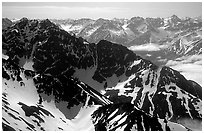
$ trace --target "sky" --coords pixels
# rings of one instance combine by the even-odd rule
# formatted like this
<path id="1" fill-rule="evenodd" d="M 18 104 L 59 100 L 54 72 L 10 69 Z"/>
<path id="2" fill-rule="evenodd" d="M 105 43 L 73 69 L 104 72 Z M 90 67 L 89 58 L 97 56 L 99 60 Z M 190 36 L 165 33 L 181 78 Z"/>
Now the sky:
<path id="1" fill-rule="evenodd" d="M 69 18 L 73 19 L 86 18 L 96 19 L 101 18 L 111 19 L 116 18 L 125 18 L 129 19 L 132 17 L 140 16 L 145 18 L 148 17 L 163 17 L 163 18 L 172 16 L 174 14 L 180 17 L 193 17 L 202 16 L 202 2 L 2 2 L 2 17 L 6 17 L 10 19 L 17 18 L 22 18 L 22 17 L 42 19 L 49 18 L 64 19 Z"/>

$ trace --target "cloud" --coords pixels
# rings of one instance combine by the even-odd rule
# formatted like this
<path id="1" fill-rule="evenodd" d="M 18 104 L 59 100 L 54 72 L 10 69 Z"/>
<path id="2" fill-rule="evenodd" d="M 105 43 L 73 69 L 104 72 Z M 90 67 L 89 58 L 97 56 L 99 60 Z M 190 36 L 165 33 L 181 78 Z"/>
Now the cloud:
<path id="1" fill-rule="evenodd" d="M 150 44 L 146 45 L 133 46 L 129 47 L 130 50 L 135 51 L 159 51 L 160 50 L 158 46 Z"/>
<path id="2" fill-rule="evenodd" d="M 202 60 L 194 62 L 194 64 L 198 65 L 202 65 Z"/>
<path id="3" fill-rule="evenodd" d="M 189 56 L 185 56 L 178 58 L 174 60 L 169 60 L 166 64 L 166 66 L 173 66 L 182 64 L 186 64 L 186 65 L 190 63 L 190 64 L 201 65 L 202 65 L 202 55 L 193 55 Z"/>
<path id="4" fill-rule="evenodd" d="M 192 80 L 196 82 L 201 85 L 202 85 L 202 67 L 201 65 L 191 64 L 180 64 L 178 65 L 170 67 L 178 71 L 188 80 Z"/>
<path id="5" fill-rule="evenodd" d="M 181 64 L 181 62 L 172 60 L 169 60 L 166 64 L 166 66 L 173 66 Z"/>
<path id="6" fill-rule="evenodd" d="M 135 51 L 159 51 L 168 47 L 168 45 L 160 45 L 153 43 L 147 43 L 149 44 L 137 45 L 129 47 L 130 50 Z"/>
<path id="7" fill-rule="evenodd" d="M 193 55 L 191 56 L 187 56 L 185 60 L 182 62 L 193 62 L 202 61 L 202 55 Z"/>
<path id="8" fill-rule="evenodd" d="M 193 64 L 187 63 L 189 64 L 178 64 L 174 66 L 171 66 L 171 68 L 178 70 L 176 71 L 185 72 L 194 72 L 198 73 L 202 71 L 202 66 L 201 65 Z"/>
<path id="9" fill-rule="evenodd" d="M 174 60 L 169 60 L 166 64 L 166 66 L 168 66 L 174 69 L 175 70 L 179 71 L 182 75 L 184 75 L 185 78 L 189 80 L 193 80 L 199 84 L 202 85 L 202 55 L 194 55 L 190 56 L 186 56 L 179 58 L 178 58 Z"/>

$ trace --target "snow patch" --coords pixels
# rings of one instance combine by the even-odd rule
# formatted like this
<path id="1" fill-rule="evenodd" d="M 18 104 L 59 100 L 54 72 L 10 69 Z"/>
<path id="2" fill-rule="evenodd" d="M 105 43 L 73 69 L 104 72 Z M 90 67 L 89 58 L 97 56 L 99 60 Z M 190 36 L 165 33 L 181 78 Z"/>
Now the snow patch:
<path id="1" fill-rule="evenodd" d="M 70 31 L 70 27 L 73 25 L 69 24 L 71 25 L 61 25 L 62 28 L 66 31 Z"/>
<path id="2" fill-rule="evenodd" d="M 95 27 L 90 30 L 86 32 L 86 36 L 89 36 L 95 32 L 99 27 Z"/>
<path id="3" fill-rule="evenodd" d="M 141 58 L 140 60 L 137 60 L 132 63 L 134 64 L 131 64 L 130 68 L 131 68 L 136 65 L 137 65 L 141 62 Z"/>
<path id="4" fill-rule="evenodd" d="M 153 56 L 150 54 L 146 54 L 147 57 Z"/>
<path id="5" fill-rule="evenodd" d="M 91 116 L 95 110 L 96 110 L 101 106 L 99 105 L 95 105 L 87 108 L 86 107 L 82 107 L 77 116 L 71 121 L 73 125 L 74 125 L 76 126 L 72 129 L 79 131 L 94 131 L 95 128 L 92 122 L 92 118 Z"/>
<path id="6" fill-rule="evenodd" d="M 10 57 L 4 54 L 2 54 L 2 58 L 6 60 Z"/>
<path id="7" fill-rule="evenodd" d="M 122 30 L 108 30 L 113 34 L 114 34 L 118 36 L 120 36 L 124 34 L 124 31 Z"/>

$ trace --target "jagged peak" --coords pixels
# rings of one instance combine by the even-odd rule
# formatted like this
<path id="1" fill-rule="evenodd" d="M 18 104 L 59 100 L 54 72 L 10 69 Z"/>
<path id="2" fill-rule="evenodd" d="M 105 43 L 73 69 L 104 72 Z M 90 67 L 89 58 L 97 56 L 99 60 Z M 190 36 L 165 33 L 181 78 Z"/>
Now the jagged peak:
<path id="1" fill-rule="evenodd" d="M 133 17 L 129 20 L 132 21 L 139 21 L 144 20 L 144 18 L 139 16 L 135 17 Z"/>
<path id="2" fill-rule="evenodd" d="M 174 14 L 174 16 L 173 14 L 170 18 L 177 21 L 181 21 L 181 20 L 178 16 Z"/>
<path id="3" fill-rule="evenodd" d="M 55 24 L 48 19 L 43 19 L 45 20 L 41 20 L 40 23 L 40 24 L 48 26 L 55 25 Z"/>
<path id="4" fill-rule="evenodd" d="M 9 18 L 5 17 L 6 18 L 2 18 L 2 20 L 11 21 Z"/>
<path id="5" fill-rule="evenodd" d="M 29 19 L 26 17 L 24 17 L 20 19 L 20 22 L 24 21 L 28 21 Z"/>
<path id="6" fill-rule="evenodd" d="M 108 19 L 100 18 L 96 20 L 96 23 L 100 23 L 103 22 L 101 23 L 109 22 L 109 20 Z"/>

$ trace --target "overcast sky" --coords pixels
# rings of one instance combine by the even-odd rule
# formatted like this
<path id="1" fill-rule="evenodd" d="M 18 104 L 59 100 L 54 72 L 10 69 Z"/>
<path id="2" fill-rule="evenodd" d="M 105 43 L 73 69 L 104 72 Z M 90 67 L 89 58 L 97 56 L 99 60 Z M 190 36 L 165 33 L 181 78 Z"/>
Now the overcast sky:
<path id="1" fill-rule="evenodd" d="M 62 2 L 55 3 L 49 2 L 37 2 L 33 3 L 29 2 L 2 2 L 2 17 L 6 17 L 11 19 L 14 18 L 20 18 L 24 17 L 33 18 L 71 18 L 75 19 L 84 18 L 93 18 L 91 19 L 106 18 L 110 19 L 115 18 L 130 18 L 135 16 L 148 17 L 168 17 L 174 14 L 180 17 L 196 17 L 202 15 L 202 2 L 189 3 L 191 2 L 163 2 L 165 3 L 159 2 L 125 2 L 96 2 L 98 3 L 90 2 L 66 2 L 68 3 Z"/>

